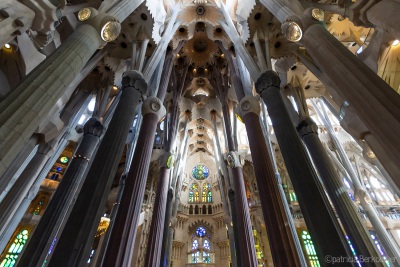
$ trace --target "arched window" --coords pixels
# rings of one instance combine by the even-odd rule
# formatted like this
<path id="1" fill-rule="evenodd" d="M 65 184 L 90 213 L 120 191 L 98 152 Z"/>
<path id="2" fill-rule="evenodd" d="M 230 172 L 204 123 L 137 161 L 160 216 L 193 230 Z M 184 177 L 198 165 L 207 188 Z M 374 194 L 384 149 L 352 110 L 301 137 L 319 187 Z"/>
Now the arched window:
<path id="1" fill-rule="evenodd" d="M 44 204 L 46 200 L 46 198 L 44 195 L 37 203 L 32 213 L 34 215 L 39 215 L 41 210 L 42 210 Z"/>
<path id="2" fill-rule="evenodd" d="M 311 237 L 307 231 L 302 231 L 301 237 L 308 257 L 309 261 L 311 264 L 311 266 L 320 267 L 320 266 L 313 243 L 311 239 Z"/>
<path id="3" fill-rule="evenodd" d="M 193 207 L 192 204 L 189 208 L 189 214 L 193 214 Z"/>
<path id="4" fill-rule="evenodd" d="M 196 183 L 192 183 L 189 190 L 189 203 L 195 202 L 199 202 L 199 195 L 198 184 Z"/>
<path id="5" fill-rule="evenodd" d="M 211 185 L 210 183 L 204 183 L 202 187 L 202 201 L 204 202 L 208 202 L 206 203 L 212 202 L 212 198 Z"/>
<path id="6" fill-rule="evenodd" d="M 203 242 L 203 248 L 207 250 L 210 250 L 210 243 L 206 238 Z"/>
<path id="7" fill-rule="evenodd" d="M 199 244 L 197 239 L 195 239 L 192 243 L 192 250 L 196 250 L 198 248 Z"/>
<path id="8" fill-rule="evenodd" d="M 19 255 L 23 249 L 26 243 L 29 236 L 29 231 L 25 229 L 24 229 L 16 236 L 14 241 L 11 245 L 8 250 L 8 253 L 0 264 L 1 267 L 13 267 L 15 264 Z"/>

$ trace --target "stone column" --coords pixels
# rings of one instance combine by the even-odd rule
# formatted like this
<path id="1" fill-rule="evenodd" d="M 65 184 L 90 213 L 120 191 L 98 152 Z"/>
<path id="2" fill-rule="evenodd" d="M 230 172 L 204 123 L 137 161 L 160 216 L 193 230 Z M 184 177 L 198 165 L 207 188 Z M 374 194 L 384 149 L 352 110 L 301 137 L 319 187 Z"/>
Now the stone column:
<path id="1" fill-rule="evenodd" d="M 274 265 L 281 266 L 301 266 L 289 225 L 288 219 L 285 212 L 284 207 L 279 194 L 278 182 L 275 176 L 274 169 L 272 163 L 263 134 L 259 118 L 260 109 L 259 100 L 251 96 L 247 96 L 242 99 L 239 105 L 240 111 L 240 115 L 244 122 L 246 127 L 257 184 L 261 201 L 264 220 L 266 227 L 270 244 Z"/>
<path id="2" fill-rule="evenodd" d="M 180 194 L 180 180 L 177 180 L 181 177 L 178 171 L 180 163 L 183 157 L 182 152 L 184 154 L 188 138 L 186 140 L 187 132 L 187 128 L 189 120 L 189 116 L 185 120 L 185 126 L 183 132 L 183 136 L 182 140 L 180 144 L 180 149 L 177 150 L 180 152 L 176 161 L 177 165 L 172 173 L 172 181 L 168 190 L 167 204 L 165 212 L 165 216 L 163 236 L 160 264 L 161 267 L 168 266 L 169 258 L 169 253 L 171 248 L 169 245 L 170 236 L 173 237 L 173 236 L 169 234 L 174 232 L 173 227 L 170 227 L 170 222 L 176 215 L 174 217 L 175 205 L 176 207 L 176 213 L 179 204 Z M 173 162 L 169 163 L 173 165 Z M 173 142 L 175 140 L 170 140 Z M 173 134 L 176 135 L 177 133 Z"/>
<path id="3" fill-rule="evenodd" d="M 19 170 L 26 167 L 27 161 L 25 164 L 25 162 L 32 152 L 36 145 L 40 142 L 41 136 L 37 134 L 33 134 L 29 140 L 27 144 L 19 154 L 5 172 L 3 176 L 0 179 L 0 196 L 3 196 L 3 194 L 7 187 L 11 187 L 12 185 L 15 181 L 13 183 L 13 178 L 15 179 L 18 177 L 14 177 L 18 171 Z M 2 197 L 0 197 L 0 202 L 2 201 Z"/>
<path id="4" fill-rule="evenodd" d="M 163 235 L 164 231 L 168 231 L 168 224 L 166 229 L 164 228 L 165 216 L 169 209 L 171 212 L 171 203 L 173 196 L 174 189 L 168 190 L 170 168 L 167 164 L 169 156 L 173 155 L 164 154 L 162 162 L 162 167 L 160 168 L 157 188 L 155 201 L 154 203 L 153 214 L 150 228 L 149 235 L 146 252 L 145 262 L 144 266 L 149 267 L 160 266 L 161 253 L 163 241 Z M 168 203 L 169 204 L 167 208 L 167 201 Z"/>
<path id="5" fill-rule="evenodd" d="M 348 102 L 375 138 L 375 142 L 369 144 L 379 159 L 387 157 L 391 159 L 400 158 L 400 144 L 398 141 L 398 133 L 400 130 L 400 96 L 387 84 L 377 75 L 359 60 L 320 24 L 313 23 L 308 28 L 304 29 L 303 36 L 301 43 L 306 47 L 308 52 L 326 77 L 330 80 L 331 86 L 340 97 Z M 394 160 L 384 162 L 388 169 L 397 168 Z M 399 188 L 400 186 L 400 178 L 397 176 L 392 177 Z M 309 19 L 303 18 L 301 22 L 310 24 Z M 332 68 L 333 65 L 337 67 Z"/>
<path id="6" fill-rule="evenodd" d="M 231 77 L 233 86 L 240 102 L 239 106 L 240 114 L 245 124 L 248 136 L 249 144 L 252 157 L 255 174 L 259 190 L 263 214 L 271 249 L 274 264 L 279 265 L 302 266 L 304 263 L 303 257 L 298 255 L 298 246 L 296 246 L 296 238 L 292 234 L 290 226 L 290 219 L 285 211 L 285 206 L 280 194 L 278 181 L 275 175 L 271 157 L 269 153 L 267 145 L 264 138 L 259 116 L 260 112 L 259 100 L 251 96 L 245 96 L 243 81 L 248 85 L 251 84 L 249 77 L 242 77 L 242 81 L 239 79 L 238 70 L 235 65 L 232 54 L 228 51 L 219 42 L 218 44 L 226 56 L 231 73 Z M 241 73 L 246 73 L 245 65 L 241 64 Z"/>
<path id="7" fill-rule="evenodd" d="M 136 149 L 133 158 L 130 170 L 126 178 L 124 191 L 121 200 L 117 215 L 113 226 L 109 243 L 107 244 L 103 266 L 131 266 L 132 260 L 133 248 L 136 236 L 136 232 L 138 225 L 149 167 L 154 141 L 157 124 L 165 113 L 165 109 L 162 104 L 161 100 L 155 97 L 149 97 L 143 104 L 142 110 L 143 120 L 139 134 Z"/>
<path id="8" fill-rule="evenodd" d="M 303 214 L 311 236 L 314 243 L 317 255 L 321 262 L 327 254 L 333 257 L 346 257 L 352 255 L 347 245 L 347 242 L 342 232 L 339 224 L 316 174 L 312 167 L 311 163 L 307 156 L 307 152 L 302 144 L 296 131 L 293 126 L 279 89 L 280 83 L 279 77 L 275 72 L 268 70 L 256 81 L 256 89 L 262 97 L 267 106 L 284 160 L 298 199 Z M 344 263 L 343 266 L 351 266 L 351 263 Z M 252 140 L 250 134 L 248 139 Z M 242 108 L 245 103 L 241 103 Z"/>
<path id="9" fill-rule="evenodd" d="M 147 85 L 140 73 L 133 71 L 125 72 L 122 82 L 123 89 L 122 94 L 108 128 L 94 158 L 84 183 L 83 184 L 74 206 L 70 214 L 65 227 L 58 241 L 52 257 L 48 266 L 83 266 L 87 259 L 98 224 L 113 180 L 118 167 L 119 161 L 122 155 L 127 136 L 134 119 L 134 111 L 141 100 L 141 96 L 147 91 Z"/>
<path id="10" fill-rule="evenodd" d="M 226 137 L 229 151 L 227 158 L 228 164 L 231 169 L 232 173 L 234 192 L 234 196 L 236 207 L 236 221 L 232 222 L 237 224 L 237 229 L 239 232 L 239 243 L 235 245 L 240 246 L 241 254 L 242 266 L 258 266 L 257 259 L 255 252 L 255 246 L 248 204 L 246 196 L 243 173 L 239 158 L 235 149 L 234 141 L 231 134 L 231 123 L 229 115 L 229 109 L 227 103 L 227 98 L 224 102 L 222 97 L 222 109 L 224 120 L 224 126 L 227 133 Z M 229 196 L 232 197 L 232 192 Z"/>
<path id="11" fill-rule="evenodd" d="M 53 153 L 53 144 L 49 143 L 44 143 L 46 144 L 39 145 L 38 151 L 32 159 L 27 166 L 3 200 L 0 204 L 0 208 L 2 212 L 0 216 L 0 236 L 2 236 L 8 225 L 22 201 L 27 194 L 39 173 L 49 158 L 49 154 Z M 8 243 L 8 240 L 4 242 Z"/>
<path id="12" fill-rule="evenodd" d="M 378 258 L 380 256 L 377 252 L 375 246 L 373 245 L 367 230 L 358 212 L 357 208 L 351 200 L 343 183 L 325 150 L 318 136 L 318 127 L 312 119 L 307 116 L 302 119 L 297 127 L 299 133 L 308 149 L 319 174 L 325 186 L 327 192 L 333 204 L 340 219 L 344 229 L 355 250 L 356 254 L 358 258 L 369 258 L 374 257 Z M 369 266 L 385 266 L 382 262 L 366 262 L 362 265 Z"/>
<path id="13" fill-rule="evenodd" d="M 41 121 L 46 116 L 72 80 L 79 74 L 81 70 L 101 43 L 99 32 L 92 26 L 86 24 L 79 26 L 58 49 L 40 65 L 28 75 L 26 79 L 16 88 L 6 96 L 4 100 L 0 103 L 0 137 L 0 174 L 4 174 L 5 170 L 9 167 L 16 156 L 27 143 Z"/>
<path id="14" fill-rule="evenodd" d="M 73 203 L 73 196 L 78 189 L 90 160 L 99 141 L 103 130 L 102 124 L 96 118 L 90 118 L 84 126 L 84 136 L 55 193 L 53 197 L 28 243 L 20 259 L 18 264 L 22 266 L 42 266 L 46 255 L 56 235 L 59 230 L 64 219 L 67 215 L 68 211 Z"/>
<path id="15" fill-rule="evenodd" d="M 342 174 L 350 178 L 353 184 L 356 198 L 367 215 L 380 240 L 385 251 L 388 256 L 397 260 L 391 263 L 395 266 L 399 266 L 400 252 L 394 240 L 386 230 L 385 227 L 379 217 L 378 213 L 373 205 L 370 197 L 364 186 L 360 183 L 361 175 L 360 173 L 357 174 L 353 168 L 351 163 L 343 147 L 337 138 L 332 126 L 327 116 L 325 109 L 322 106 L 323 117 L 320 111 L 316 109 L 317 113 L 327 129 L 333 144 L 342 162 L 343 166 L 341 166 L 335 155 L 330 155 L 338 167 Z M 327 150 L 330 154 L 330 150 Z M 347 171 L 348 175 L 346 175 Z"/>

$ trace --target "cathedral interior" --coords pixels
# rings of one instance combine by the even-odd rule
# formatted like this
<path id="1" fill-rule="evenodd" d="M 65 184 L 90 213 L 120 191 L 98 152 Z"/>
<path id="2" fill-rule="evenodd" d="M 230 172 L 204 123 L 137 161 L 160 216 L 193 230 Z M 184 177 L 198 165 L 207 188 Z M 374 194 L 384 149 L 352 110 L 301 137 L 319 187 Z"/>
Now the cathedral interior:
<path id="1" fill-rule="evenodd" d="M 241 267 L 400 266 L 400 0 L 0 0 L 0 267 L 115 267 Z"/>

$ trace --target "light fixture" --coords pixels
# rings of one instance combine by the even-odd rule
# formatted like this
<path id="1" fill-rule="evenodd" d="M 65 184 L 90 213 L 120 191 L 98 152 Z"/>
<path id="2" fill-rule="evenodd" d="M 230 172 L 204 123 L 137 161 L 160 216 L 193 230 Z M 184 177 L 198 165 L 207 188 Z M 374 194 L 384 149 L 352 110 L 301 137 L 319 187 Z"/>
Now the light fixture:
<path id="1" fill-rule="evenodd" d="M 118 90 L 118 87 L 115 85 L 113 85 L 112 88 L 115 92 L 116 91 Z"/>
<path id="2" fill-rule="evenodd" d="M 372 159 L 376 157 L 374 153 L 375 152 L 369 151 L 366 152 L 367 157 Z"/>
<path id="3" fill-rule="evenodd" d="M 393 41 L 392 46 L 397 46 L 400 42 L 397 38 L 396 40 Z"/>
<path id="4" fill-rule="evenodd" d="M 92 13 L 91 9 L 88 8 L 85 8 L 81 9 L 78 13 L 78 19 L 81 21 L 85 21 L 89 19 Z"/>
<path id="5" fill-rule="evenodd" d="M 324 13 L 321 9 L 315 8 L 313 9 L 312 9 L 311 13 L 312 17 L 318 21 L 324 21 Z"/>
<path id="6" fill-rule="evenodd" d="M 103 27 L 101 30 L 101 38 L 106 42 L 110 42 L 115 40 L 118 36 L 121 30 L 121 26 L 119 22 L 115 21 L 108 21 Z"/>
<path id="7" fill-rule="evenodd" d="M 3 45 L 5 46 L 4 47 L 7 49 L 11 49 L 11 45 L 7 43 Z"/>
<path id="8" fill-rule="evenodd" d="M 180 54 L 177 54 L 176 57 L 179 58 L 180 56 Z"/>
<path id="9" fill-rule="evenodd" d="M 298 42 L 302 37 L 302 31 L 301 27 L 295 22 L 293 21 L 289 21 L 282 24 L 282 31 L 287 39 L 292 42 Z"/>

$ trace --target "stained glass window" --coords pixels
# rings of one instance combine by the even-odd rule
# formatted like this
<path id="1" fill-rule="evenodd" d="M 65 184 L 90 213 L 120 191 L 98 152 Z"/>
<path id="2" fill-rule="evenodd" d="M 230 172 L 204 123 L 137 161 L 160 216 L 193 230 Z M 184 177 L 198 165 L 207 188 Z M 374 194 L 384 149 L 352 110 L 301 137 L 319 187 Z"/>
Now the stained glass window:
<path id="1" fill-rule="evenodd" d="M 192 254 L 192 263 L 196 263 L 200 262 L 200 254 L 198 250 L 197 252 Z"/>
<path id="2" fill-rule="evenodd" d="M 206 238 L 203 242 L 203 248 L 209 250 L 210 250 L 210 243 Z"/>
<path id="3" fill-rule="evenodd" d="M 203 252 L 203 263 L 211 263 L 211 258 L 209 253 Z"/>
<path id="4" fill-rule="evenodd" d="M 202 187 L 202 202 L 212 202 L 212 201 L 211 184 L 209 183 L 204 183 Z"/>
<path id="5" fill-rule="evenodd" d="M 198 165 L 193 168 L 192 173 L 193 178 L 197 179 L 198 180 L 202 180 L 206 179 L 209 175 L 209 169 L 204 165 Z"/>
<path id="6" fill-rule="evenodd" d="M 308 256 L 309 261 L 312 267 L 320 267 L 320 266 L 317 255 L 316 254 L 315 248 L 311 239 L 311 237 L 307 231 L 302 231 L 302 235 L 301 235 L 306 252 Z"/>
<path id="7" fill-rule="evenodd" d="M 192 244 L 192 250 L 196 250 L 198 248 L 199 244 L 198 245 L 198 240 L 195 239 Z"/>
<path id="8" fill-rule="evenodd" d="M 206 235 L 206 231 L 204 227 L 198 227 L 196 231 L 196 235 L 199 237 L 204 237 Z"/>
<path id="9" fill-rule="evenodd" d="M 47 198 L 43 197 L 38 201 L 40 202 L 37 202 L 36 206 L 33 211 L 32 214 L 35 215 L 39 215 L 40 212 L 43 207 L 44 203 L 46 199 Z"/>
<path id="10" fill-rule="evenodd" d="M 60 162 L 66 164 L 68 162 L 68 158 L 64 156 L 60 158 Z"/>
<path id="11" fill-rule="evenodd" d="M 17 260 L 18 256 L 26 243 L 29 236 L 29 231 L 25 229 L 24 229 L 17 235 L 14 241 L 8 250 L 8 253 L 0 264 L 0 267 L 13 267 L 15 264 Z"/>
<path id="12" fill-rule="evenodd" d="M 199 187 L 198 184 L 194 183 L 192 183 L 189 190 L 189 202 L 199 202 L 199 190 L 198 192 Z"/>

